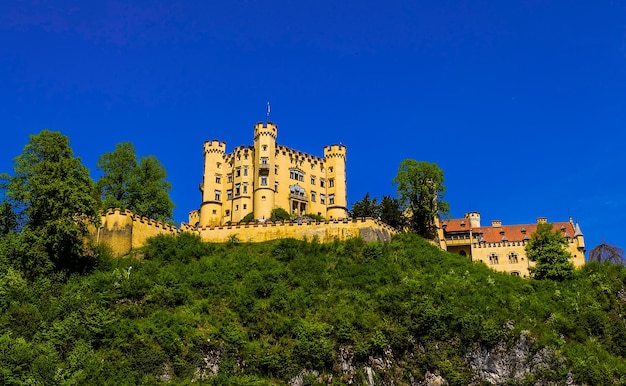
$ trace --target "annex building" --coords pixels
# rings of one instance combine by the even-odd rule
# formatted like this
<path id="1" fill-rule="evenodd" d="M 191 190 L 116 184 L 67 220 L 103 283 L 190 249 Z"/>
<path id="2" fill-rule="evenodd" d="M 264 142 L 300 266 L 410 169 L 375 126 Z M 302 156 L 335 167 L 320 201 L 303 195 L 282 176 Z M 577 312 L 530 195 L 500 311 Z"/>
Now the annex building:
<path id="1" fill-rule="evenodd" d="M 545 217 L 538 218 L 536 223 L 529 224 L 505 225 L 499 220 L 493 220 L 490 226 L 481 226 L 480 213 L 476 212 L 470 212 L 465 214 L 464 218 L 445 220 L 441 221 L 439 231 L 440 244 L 442 249 L 465 256 L 474 261 L 481 261 L 495 270 L 507 272 L 525 277 L 529 275 L 528 268 L 535 264 L 526 258 L 525 247 L 532 235 L 536 230 L 538 224 L 548 222 Z M 552 222 L 553 230 L 558 229 L 567 240 L 567 250 L 571 253 L 574 266 L 579 267 L 585 264 L 584 254 L 585 250 L 584 236 L 579 225 L 570 218 L 567 222 Z"/>
<path id="2" fill-rule="evenodd" d="M 347 219 L 346 162 L 346 146 L 335 144 L 323 147 L 323 157 L 304 153 L 276 143 L 277 126 L 271 122 L 259 122 L 254 127 L 253 145 L 236 147 L 231 153 L 226 153 L 226 143 L 217 140 L 205 141 L 204 146 L 204 171 L 200 189 L 202 198 L 200 208 L 189 213 L 189 224 L 196 227 L 210 227 L 237 223 L 252 212 L 255 219 L 261 221 L 271 218 L 272 209 L 283 208 L 295 217 L 313 214 L 321 216 L 328 220 Z"/>

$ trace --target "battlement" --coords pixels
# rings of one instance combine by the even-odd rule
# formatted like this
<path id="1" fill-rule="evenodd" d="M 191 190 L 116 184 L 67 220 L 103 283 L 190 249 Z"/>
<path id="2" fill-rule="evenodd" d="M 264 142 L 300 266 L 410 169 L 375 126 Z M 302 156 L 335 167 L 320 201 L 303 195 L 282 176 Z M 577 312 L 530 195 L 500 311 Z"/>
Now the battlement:
<path id="1" fill-rule="evenodd" d="M 138 215 L 115 208 L 102 213 L 102 227 L 90 230 L 91 238 L 94 243 L 104 243 L 110 246 L 116 256 L 122 256 L 128 254 L 131 250 L 144 246 L 148 238 L 161 234 L 176 234 L 182 232 L 192 232 L 200 235 L 204 242 L 225 242 L 234 236 L 245 242 L 260 242 L 284 238 L 311 239 L 316 238 L 321 242 L 331 242 L 337 239 L 342 240 L 359 237 L 367 241 L 389 241 L 397 231 L 388 225 L 376 219 L 367 217 L 361 218 L 347 218 L 321 221 L 296 220 L 298 221 L 241 223 L 228 225 L 198 228 L 182 222 L 180 228 Z"/>
<path id="2" fill-rule="evenodd" d="M 217 153 L 224 154 L 226 149 L 226 142 L 215 140 L 209 140 L 211 141 L 206 141 L 204 144 L 204 149 L 205 153 Z"/>
<path id="3" fill-rule="evenodd" d="M 331 144 L 333 145 L 325 146 L 324 149 L 324 155 L 326 158 L 339 157 L 345 158 L 346 154 L 346 148 L 344 145 L 336 144 Z"/>
<path id="4" fill-rule="evenodd" d="M 276 139 L 277 135 L 277 126 L 271 122 L 264 123 L 262 122 L 258 122 L 254 127 L 254 136 L 255 140 L 258 136 L 263 136 L 267 135 L 272 137 L 272 138 Z"/>

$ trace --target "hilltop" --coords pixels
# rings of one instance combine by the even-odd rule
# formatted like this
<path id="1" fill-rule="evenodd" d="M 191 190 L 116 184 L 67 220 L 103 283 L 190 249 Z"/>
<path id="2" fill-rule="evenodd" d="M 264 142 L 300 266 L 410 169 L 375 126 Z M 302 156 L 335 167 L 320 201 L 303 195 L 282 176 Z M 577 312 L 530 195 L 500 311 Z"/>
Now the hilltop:
<path id="1" fill-rule="evenodd" d="M 624 319 L 626 270 L 618 265 L 591 263 L 577 271 L 573 280 L 558 282 L 519 278 L 490 270 L 486 266 L 440 250 L 416 235 L 399 234 L 388 243 L 364 243 L 360 238 L 326 243 L 285 239 L 261 243 L 240 243 L 235 237 L 227 243 L 205 243 L 190 233 L 151 238 L 147 246 L 124 258 L 112 259 L 102 248 L 95 272 L 63 281 L 48 277 L 29 282 L 11 267 L 0 275 L 0 381 L 4 384 L 92 384 L 101 385 L 170 383 L 275 385 L 334 384 L 456 385 L 477 384 L 614 384 L 626 381 L 626 330 Z"/>

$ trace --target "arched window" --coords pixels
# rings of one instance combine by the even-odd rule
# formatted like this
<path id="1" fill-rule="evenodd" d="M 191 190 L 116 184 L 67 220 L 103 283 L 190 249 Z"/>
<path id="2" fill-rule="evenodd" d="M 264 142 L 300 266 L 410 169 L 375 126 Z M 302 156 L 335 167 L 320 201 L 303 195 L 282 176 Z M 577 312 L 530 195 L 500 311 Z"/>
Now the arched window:
<path id="1" fill-rule="evenodd" d="M 518 262 L 518 254 L 514 252 L 510 252 L 508 255 L 509 263 L 512 264 L 517 264 Z M 519 273 L 518 274 L 519 276 Z"/>
<path id="2" fill-rule="evenodd" d="M 467 255 L 465 251 L 466 250 L 461 250 L 459 253 L 460 256 L 466 257 Z"/>
<path id="3" fill-rule="evenodd" d="M 498 255 L 494 253 L 493 253 L 489 255 L 489 258 L 490 264 L 495 265 L 499 264 L 498 259 Z"/>

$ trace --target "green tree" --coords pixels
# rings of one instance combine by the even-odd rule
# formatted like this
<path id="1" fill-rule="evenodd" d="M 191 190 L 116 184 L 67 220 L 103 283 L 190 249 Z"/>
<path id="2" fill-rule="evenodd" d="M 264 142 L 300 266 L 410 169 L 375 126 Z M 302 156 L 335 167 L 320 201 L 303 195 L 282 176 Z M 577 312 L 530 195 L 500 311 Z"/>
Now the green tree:
<path id="1" fill-rule="evenodd" d="M 96 184 L 101 196 L 103 208 L 116 208 L 127 209 L 137 214 L 164 221 L 171 221 L 174 205 L 169 196 L 171 185 L 166 179 L 167 173 L 156 157 L 152 156 L 142 157 L 138 163 L 134 147 L 131 142 L 118 143 L 113 152 L 104 153 L 98 160 L 97 167 L 104 173 Z"/>
<path id="2" fill-rule="evenodd" d="M 281 208 L 276 208 L 272 210 L 270 220 L 271 221 L 275 222 L 276 221 L 281 221 L 290 220 L 291 216 L 290 215 L 285 209 Z"/>
<path id="3" fill-rule="evenodd" d="M 84 238 L 88 233 L 88 224 L 99 224 L 99 217 L 95 192 L 95 187 L 87 169 L 81 164 L 81 159 L 74 156 L 67 137 L 58 132 L 44 130 L 36 135 L 31 135 L 21 154 L 14 159 L 14 176 L 7 176 L 6 195 L 12 202 L 14 208 L 20 208 L 24 217 L 24 226 L 22 230 L 25 240 L 30 240 L 29 250 L 38 252 L 29 253 L 27 259 L 49 259 L 58 271 L 80 271 L 90 266 L 90 262 L 85 253 L 84 246 Z M 22 261 L 22 266 L 45 265 L 45 262 Z"/>
<path id="4" fill-rule="evenodd" d="M 4 201 L 0 203 L 0 236 L 1 236 L 17 231 L 19 223 L 17 215 L 14 211 L 12 205 L 8 201 Z"/>
<path id="5" fill-rule="evenodd" d="M 397 195 L 400 203 L 406 210 L 408 225 L 412 231 L 426 238 L 434 238 L 436 234 L 436 218 L 447 215 L 449 211 L 449 204 L 443 200 L 445 193 L 444 178 L 443 171 L 434 163 L 406 159 L 400 163 L 398 173 L 393 182 L 397 190 Z"/>
<path id="6" fill-rule="evenodd" d="M 380 214 L 377 202 L 377 198 L 370 199 L 370 195 L 368 191 L 361 201 L 355 202 L 350 210 L 349 215 L 354 218 L 359 217 L 369 217 L 378 218 Z"/>
<path id="7" fill-rule="evenodd" d="M 570 260 L 572 256 L 565 248 L 567 245 L 567 241 L 561 234 L 559 230 L 552 231 L 552 224 L 548 223 L 539 223 L 536 232 L 532 234 L 531 238 L 525 248 L 526 253 L 529 260 L 536 262 L 535 266 L 528 268 L 533 277 L 540 280 L 545 279 L 560 281 L 571 277 L 574 270 L 573 264 Z"/>
<path id="8" fill-rule="evenodd" d="M 402 209 L 401 205 L 398 199 L 393 198 L 389 196 L 383 196 L 382 200 L 378 206 L 378 210 L 380 218 L 380 220 L 391 226 L 396 229 L 400 230 L 404 229 L 405 224 L 405 220 Z"/>

